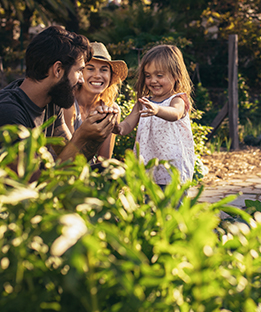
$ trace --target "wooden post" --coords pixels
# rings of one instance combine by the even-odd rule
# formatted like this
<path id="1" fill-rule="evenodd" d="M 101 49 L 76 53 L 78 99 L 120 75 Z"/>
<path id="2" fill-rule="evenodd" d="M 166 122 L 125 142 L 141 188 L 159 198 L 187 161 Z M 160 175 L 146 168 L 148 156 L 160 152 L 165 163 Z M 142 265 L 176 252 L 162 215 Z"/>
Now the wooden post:
<path id="1" fill-rule="evenodd" d="M 238 126 L 238 35 L 229 35 L 229 45 L 228 68 L 228 93 L 229 97 L 228 101 L 229 129 L 229 134 L 231 141 L 231 148 L 235 150 L 239 149 Z"/>
<path id="2" fill-rule="evenodd" d="M 226 102 L 221 110 L 215 118 L 210 125 L 213 129 L 212 128 L 211 132 L 206 135 L 207 139 L 210 140 L 214 134 L 217 129 L 218 129 L 220 125 L 227 115 L 228 113 L 228 102 Z"/>

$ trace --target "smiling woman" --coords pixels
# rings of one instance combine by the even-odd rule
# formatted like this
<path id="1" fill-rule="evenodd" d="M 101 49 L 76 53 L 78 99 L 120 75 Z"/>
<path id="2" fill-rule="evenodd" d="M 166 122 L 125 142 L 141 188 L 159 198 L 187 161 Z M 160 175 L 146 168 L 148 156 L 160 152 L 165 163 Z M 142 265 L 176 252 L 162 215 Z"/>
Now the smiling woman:
<path id="1" fill-rule="evenodd" d="M 126 63 L 121 60 L 112 60 L 105 46 L 102 43 L 94 42 L 91 44 L 94 53 L 92 59 L 88 62 L 83 70 L 83 75 L 84 83 L 79 86 L 75 93 L 75 105 L 64 112 L 66 122 L 72 134 L 77 129 L 82 121 L 86 119 L 94 108 L 102 102 L 109 107 L 113 107 L 119 111 L 117 119 L 120 123 L 120 109 L 115 102 L 115 99 L 118 93 L 118 87 L 127 76 L 128 70 Z M 104 142 L 98 152 L 97 156 L 101 156 L 105 158 L 111 158 L 115 142 L 115 135 L 111 134 Z"/>

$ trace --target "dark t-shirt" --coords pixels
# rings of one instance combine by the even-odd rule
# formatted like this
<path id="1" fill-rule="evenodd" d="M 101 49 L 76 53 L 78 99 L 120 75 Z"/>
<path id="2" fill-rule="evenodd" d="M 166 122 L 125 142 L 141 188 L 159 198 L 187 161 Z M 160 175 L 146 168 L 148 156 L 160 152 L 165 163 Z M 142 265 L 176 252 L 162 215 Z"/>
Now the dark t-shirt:
<path id="1" fill-rule="evenodd" d="M 0 91 L 0 127 L 7 124 L 17 124 L 22 125 L 28 128 L 33 128 L 41 125 L 47 120 L 54 115 L 57 115 L 57 118 L 54 123 L 45 130 L 45 134 L 50 137 L 54 135 L 54 129 L 64 123 L 63 109 L 52 103 L 43 108 L 38 107 L 37 105 L 33 103 L 23 90 L 19 88 L 23 80 L 24 79 L 18 79 L 10 84 L 6 87 Z"/>

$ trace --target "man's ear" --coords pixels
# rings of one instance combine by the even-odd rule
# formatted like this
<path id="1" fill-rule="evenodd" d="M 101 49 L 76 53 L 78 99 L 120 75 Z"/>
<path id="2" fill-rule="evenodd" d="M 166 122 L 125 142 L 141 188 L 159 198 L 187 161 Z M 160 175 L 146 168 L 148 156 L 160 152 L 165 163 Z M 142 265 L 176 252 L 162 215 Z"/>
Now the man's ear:
<path id="1" fill-rule="evenodd" d="M 61 61 L 57 61 L 53 64 L 52 69 L 52 70 L 54 77 L 58 79 L 59 81 L 61 77 L 62 78 L 64 73 L 64 69 L 62 65 Z"/>

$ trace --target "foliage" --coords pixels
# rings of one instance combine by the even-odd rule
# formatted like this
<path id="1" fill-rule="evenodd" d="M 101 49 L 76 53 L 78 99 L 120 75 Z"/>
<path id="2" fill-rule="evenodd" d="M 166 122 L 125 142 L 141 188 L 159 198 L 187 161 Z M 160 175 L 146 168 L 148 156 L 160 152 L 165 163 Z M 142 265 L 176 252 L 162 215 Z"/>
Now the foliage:
<path id="1" fill-rule="evenodd" d="M 31 18 L 35 12 L 40 18 L 42 22 L 43 22 L 47 25 L 49 24 L 50 18 L 54 17 L 54 12 L 56 15 L 56 19 L 59 19 L 59 17 L 67 17 L 69 11 L 74 12 L 74 8 L 71 0 L 67 0 L 51 1 L 41 0 L 37 0 L 29 1 L 23 0 L 18 2 L 13 0 L 10 1 L 0 0 L 0 8 L 3 10 L 6 17 L 8 19 L 12 17 L 21 22 L 26 22 L 25 19 L 29 17 L 26 15 L 30 13 Z"/>
<path id="2" fill-rule="evenodd" d="M 184 195 L 190 184 L 180 185 L 176 168 L 170 168 L 173 175 L 172 183 L 163 192 L 151 179 L 151 169 L 159 164 L 154 160 L 146 167 L 129 151 L 124 163 L 113 160 L 103 162 L 104 171 L 100 174 L 93 172 L 82 155 L 78 155 L 74 161 L 62 164 L 54 163 L 44 145 L 46 141 L 40 129 L 29 130 L 15 125 L 0 129 L 0 136 L 4 142 L 1 149 L 0 178 L 0 286 L 0 306 L 2 312 L 21 311 L 34 312 L 46 310 L 51 311 L 141 311 L 229 311 L 260 311 L 260 243 L 261 215 L 259 211 L 252 216 L 227 204 L 236 198 L 231 196 L 213 204 L 197 203 L 198 195 L 191 199 Z M 41 161 L 45 167 L 38 181 L 29 184 L 29 179 Z M 221 221 L 218 216 L 220 210 L 240 217 Z M 18 173 L 11 172 L 7 165 L 15 159 L 18 154 Z M 12 139 L 23 138 L 12 146 Z"/>
<path id="3" fill-rule="evenodd" d="M 131 111 L 136 102 L 136 95 L 134 90 L 128 85 L 122 87 L 122 93 L 117 97 L 116 101 L 119 106 L 121 110 L 121 121 L 123 121 Z M 133 149 L 135 141 L 136 133 L 136 127 L 130 134 L 123 136 L 116 136 L 115 145 L 113 153 L 113 157 L 117 158 L 119 160 L 124 160 L 125 155 L 125 151 L 129 149 Z"/>
<path id="4" fill-rule="evenodd" d="M 250 85 L 257 84 L 258 86 L 260 79 L 260 74 L 257 69 L 260 65 L 261 60 L 260 55 L 261 40 L 260 39 L 260 7 L 261 4 L 259 0 L 249 1 L 245 0 L 229 1 L 213 1 L 207 9 L 202 14 L 203 18 L 205 18 L 207 23 L 206 28 L 216 25 L 219 29 L 220 37 L 227 39 L 230 34 L 238 34 L 239 56 L 239 64 L 241 73 L 251 81 Z"/>
<path id="5" fill-rule="evenodd" d="M 251 99 L 249 92 L 249 87 L 246 83 L 246 79 L 241 75 L 239 73 L 238 78 L 238 88 L 239 110 L 239 121 L 241 125 L 243 125 L 247 124 L 248 120 L 252 120 L 251 121 L 255 126 L 259 124 L 260 123 L 261 113 L 260 99 Z"/>
<path id="6" fill-rule="evenodd" d="M 256 201 L 250 200 L 245 200 L 246 211 L 251 215 L 254 215 L 257 211 L 260 212 L 261 212 L 261 201 L 255 200 Z"/>
<path id="7" fill-rule="evenodd" d="M 193 137 L 195 144 L 195 151 L 196 155 L 202 156 L 203 154 L 208 153 L 208 150 L 205 144 L 207 140 L 207 134 L 211 131 L 211 127 L 202 125 L 199 123 L 198 122 L 201 119 L 204 112 L 197 110 L 195 110 L 195 111 L 191 113 L 192 124 L 191 125 L 192 127 Z M 196 121 L 192 121 L 197 119 L 197 123 Z"/>
<path id="8" fill-rule="evenodd" d="M 183 37 L 173 29 L 173 24 L 176 14 L 164 8 L 156 10 L 149 6 L 141 3 L 136 3 L 131 6 L 122 6 L 115 10 L 111 11 L 106 8 L 99 13 L 103 21 L 103 26 L 93 32 L 86 32 L 86 35 L 93 40 L 102 42 L 106 44 L 113 58 L 123 58 L 127 63 L 130 68 L 136 68 L 141 57 L 141 54 L 153 45 L 164 43 L 177 44 L 182 48 L 191 42 Z"/>
<path id="9" fill-rule="evenodd" d="M 137 48 L 142 48 L 147 43 L 153 41 L 153 39 L 168 33 L 171 31 L 174 16 L 169 14 L 168 10 L 160 10 L 156 11 L 152 9 L 147 5 L 141 4 L 135 4 L 131 6 L 121 6 L 116 10 L 111 11 L 107 9 L 100 11 L 104 21 L 104 26 L 100 31 L 90 35 L 90 37 L 105 43 L 117 43 L 122 41 L 126 41 L 130 38 L 135 40 Z"/>
<path id="10" fill-rule="evenodd" d="M 259 121 L 261 116 L 260 103 L 260 99 L 250 97 L 249 88 L 244 78 L 240 73 L 238 76 L 238 110 L 239 114 L 238 127 L 239 138 L 240 142 L 243 142 L 248 145 L 253 145 L 257 146 L 260 145 L 260 138 L 261 130 Z M 210 125 L 219 112 L 223 108 L 216 104 L 214 105 L 212 99 L 211 101 L 209 90 L 198 83 L 195 89 L 195 107 L 199 110 L 205 111 L 201 114 L 200 123 L 203 125 Z M 226 147 L 229 151 L 231 142 L 229 139 L 229 122 L 226 117 L 214 135 L 210 142 L 212 150 L 219 150 L 221 146 Z M 221 104 L 224 105 L 228 100 L 228 92 L 226 88 L 222 95 L 222 99 Z"/>
<path id="11" fill-rule="evenodd" d="M 3 58 L 3 64 L 5 69 L 11 68 L 15 69 L 21 62 L 21 70 L 23 70 L 23 65 L 22 61 L 24 57 L 26 48 L 32 38 L 31 34 L 29 34 L 29 28 L 32 26 L 49 25 L 54 21 L 57 23 L 65 24 L 69 15 L 72 16 L 76 14 L 74 5 L 72 0 L 57 0 L 59 1 L 33 0 L 28 1 L 26 0 L 18 1 L 12 0 L 10 1 L 0 0 L 0 54 Z"/>
<path id="12" fill-rule="evenodd" d="M 202 83 L 198 83 L 195 88 L 195 108 L 199 110 L 204 112 L 201 117 L 202 117 L 201 120 L 202 124 L 206 125 L 211 123 L 215 117 L 216 113 L 217 113 L 213 105 L 213 102 L 211 101 L 208 89 L 203 86 L 202 87 Z"/>

